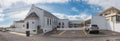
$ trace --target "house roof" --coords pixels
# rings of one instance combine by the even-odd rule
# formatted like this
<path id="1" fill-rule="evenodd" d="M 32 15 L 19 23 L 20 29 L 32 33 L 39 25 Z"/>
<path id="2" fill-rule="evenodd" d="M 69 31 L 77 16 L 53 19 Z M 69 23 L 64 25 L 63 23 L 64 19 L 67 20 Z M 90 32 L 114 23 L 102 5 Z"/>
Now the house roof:
<path id="1" fill-rule="evenodd" d="M 118 11 L 116 12 L 120 12 L 120 10 L 114 7 L 111 7 L 107 9 L 100 13 L 99 15 L 103 14 L 108 11 L 113 10 Z"/>
<path id="2" fill-rule="evenodd" d="M 31 14 L 30 12 L 30 16 L 29 14 L 25 19 L 29 18 L 30 17 L 37 17 L 39 16 L 35 14 L 37 13 L 33 12 Z"/>
<path id="3" fill-rule="evenodd" d="M 18 21 L 13 21 L 16 23 L 24 23 L 24 20 L 20 20 Z"/>
<path id="4" fill-rule="evenodd" d="M 33 4 L 31 8 L 32 11 L 32 8 L 37 8 L 35 9 L 43 10 L 44 14 L 51 15 L 56 18 L 59 19 L 59 18 L 50 13 L 50 12 L 38 7 Z M 31 13 L 28 15 L 27 16 L 31 15 Z M 29 10 L 29 12 L 30 12 L 30 11 Z M 47 12 L 47 13 L 46 14 L 46 12 Z M 36 15 L 37 15 L 37 14 L 36 13 Z"/>

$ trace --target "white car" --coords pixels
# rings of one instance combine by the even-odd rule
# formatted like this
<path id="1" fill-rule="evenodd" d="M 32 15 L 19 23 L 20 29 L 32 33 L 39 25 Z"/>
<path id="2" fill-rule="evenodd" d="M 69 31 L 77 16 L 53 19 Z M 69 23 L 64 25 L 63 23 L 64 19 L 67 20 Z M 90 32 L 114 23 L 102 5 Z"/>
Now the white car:
<path id="1" fill-rule="evenodd" d="M 99 32 L 99 27 L 96 25 L 90 25 L 92 26 L 88 27 L 85 28 L 86 32 L 90 33 L 91 34 L 98 34 Z"/>

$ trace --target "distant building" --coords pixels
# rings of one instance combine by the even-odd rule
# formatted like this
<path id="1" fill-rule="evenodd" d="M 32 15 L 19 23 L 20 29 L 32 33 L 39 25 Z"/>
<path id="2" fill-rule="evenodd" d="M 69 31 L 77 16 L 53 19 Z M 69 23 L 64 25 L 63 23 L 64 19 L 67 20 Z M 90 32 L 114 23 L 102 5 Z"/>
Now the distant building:
<path id="1" fill-rule="evenodd" d="M 0 31 L 6 30 L 10 30 L 9 29 L 8 27 L 0 27 Z"/>

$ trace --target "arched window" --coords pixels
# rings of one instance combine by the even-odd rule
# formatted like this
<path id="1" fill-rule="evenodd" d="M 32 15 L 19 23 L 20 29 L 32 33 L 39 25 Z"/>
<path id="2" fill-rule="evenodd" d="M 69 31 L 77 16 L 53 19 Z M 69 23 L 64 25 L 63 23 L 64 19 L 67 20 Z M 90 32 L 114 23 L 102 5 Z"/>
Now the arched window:
<path id="1" fill-rule="evenodd" d="M 49 18 L 47 18 L 47 25 L 49 25 Z"/>
<path id="2" fill-rule="evenodd" d="M 61 25 L 61 23 L 58 24 Z"/>
<path id="3" fill-rule="evenodd" d="M 29 29 L 29 22 L 26 23 L 27 27 L 25 28 Z"/>
<path id="4" fill-rule="evenodd" d="M 51 24 L 51 18 L 50 20 L 50 26 Z"/>
<path id="5" fill-rule="evenodd" d="M 22 26 L 25 27 L 25 25 Z"/>

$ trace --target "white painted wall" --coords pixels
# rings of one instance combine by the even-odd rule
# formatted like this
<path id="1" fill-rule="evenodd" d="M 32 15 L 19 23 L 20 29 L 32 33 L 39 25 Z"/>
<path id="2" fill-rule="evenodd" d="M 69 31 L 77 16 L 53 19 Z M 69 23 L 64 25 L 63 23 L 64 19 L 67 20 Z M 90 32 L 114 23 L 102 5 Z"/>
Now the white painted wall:
<path id="1" fill-rule="evenodd" d="M 43 31 L 44 33 L 48 32 L 52 30 L 52 23 L 50 26 L 50 20 L 48 20 L 49 22 L 47 25 L 47 18 L 50 19 L 51 19 L 51 18 L 44 16 L 44 26 Z"/>
<path id="2" fill-rule="evenodd" d="M 109 30 L 117 32 L 120 32 L 120 23 L 116 23 L 115 21 L 114 24 L 111 20 L 107 21 L 106 20 L 104 16 L 92 16 L 91 23 L 92 24 L 97 24 L 101 30 L 105 29 L 103 30 Z"/>
<path id="3" fill-rule="evenodd" d="M 59 23 L 61 24 L 60 27 L 61 29 L 63 25 L 64 27 L 65 28 L 70 28 L 68 27 L 69 25 L 69 20 L 67 19 L 59 19 Z M 63 22 L 64 24 L 65 25 L 62 24 Z"/>
<path id="4" fill-rule="evenodd" d="M 114 28 L 113 29 L 114 31 L 119 32 L 120 32 L 120 23 L 116 23 Z"/>
<path id="5" fill-rule="evenodd" d="M 97 24 L 100 30 L 110 30 L 110 27 L 106 20 L 104 16 L 92 16 L 91 22 L 91 26 L 93 24 Z"/>
<path id="6" fill-rule="evenodd" d="M 26 31 L 26 29 L 24 28 L 12 28 L 12 31 L 15 32 L 20 32 L 25 33 Z"/>
<path id="7" fill-rule="evenodd" d="M 109 30 L 114 31 L 115 23 L 111 22 L 113 21 L 109 21 L 107 22 L 109 26 Z"/>
<path id="8" fill-rule="evenodd" d="M 52 15 L 51 14 L 51 13 L 44 11 L 43 22 L 44 20 L 43 25 L 44 26 L 43 31 L 45 33 L 51 31 L 56 27 L 57 27 L 57 22 L 58 18 L 57 18 Z M 48 19 L 49 22 L 47 22 Z M 50 22 L 50 20 L 51 20 L 51 21 Z"/>
<path id="9" fill-rule="evenodd" d="M 25 28 L 26 28 L 24 23 L 23 22 L 15 23 L 14 21 L 14 24 L 16 28 L 12 28 L 12 31 L 19 32 L 23 32 L 24 34 L 26 29 Z M 24 27 L 23 26 L 24 24 Z"/>
<path id="10" fill-rule="evenodd" d="M 23 22 L 19 23 L 21 22 L 17 23 L 14 23 L 15 27 L 17 28 L 21 28 L 22 27 L 23 28 L 24 23 Z"/>
<path id="11" fill-rule="evenodd" d="M 25 23 L 26 25 L 28 21 L 29 25 L 29 29 L 27 30 L 30 30 L 30 33 L 35 34 L 37 34 L 37 27 L 39 24 L 38 23 L 38 19 L 33 19 L 29 20 L 26 20 Z M 32 31 L 35 30 L 36 30 L 36 32 Z M 32 23 L 33 22 L 35 23 Z"/>

